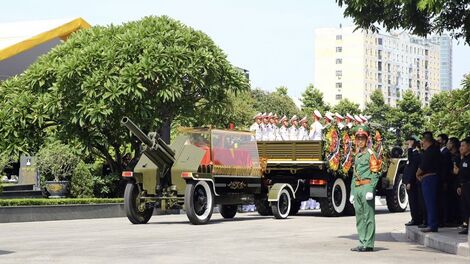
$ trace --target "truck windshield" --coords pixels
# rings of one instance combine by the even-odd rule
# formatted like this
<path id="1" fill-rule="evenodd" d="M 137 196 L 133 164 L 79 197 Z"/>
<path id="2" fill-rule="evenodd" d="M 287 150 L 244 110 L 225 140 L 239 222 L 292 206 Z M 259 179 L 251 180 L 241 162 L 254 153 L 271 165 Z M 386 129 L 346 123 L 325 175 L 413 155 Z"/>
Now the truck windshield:
<path id="1" fill-rule="evenodd" d="M 222 166 L 242 168 L 257 168 L 260 166 L 256 141 L 252 141 L 252 134 L 248 132 L 217 130 L 211 130 L 211 147 L 213 164 Z"/>

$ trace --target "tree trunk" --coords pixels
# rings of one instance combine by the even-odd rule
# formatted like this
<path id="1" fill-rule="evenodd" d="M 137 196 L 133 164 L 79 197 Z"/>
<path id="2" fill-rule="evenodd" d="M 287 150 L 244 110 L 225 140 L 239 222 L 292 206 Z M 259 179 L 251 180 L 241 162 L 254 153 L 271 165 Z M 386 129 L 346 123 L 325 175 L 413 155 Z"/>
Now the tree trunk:
<path id="1" fill-rule="evenodd" d="M 171 124 L 171 118 L 165 118 L 163 122 L 161 127 L 158 129 L 158 133 L 159 133 L 162 139 L 165 143 L 170 144 L 170 140 Z"/>

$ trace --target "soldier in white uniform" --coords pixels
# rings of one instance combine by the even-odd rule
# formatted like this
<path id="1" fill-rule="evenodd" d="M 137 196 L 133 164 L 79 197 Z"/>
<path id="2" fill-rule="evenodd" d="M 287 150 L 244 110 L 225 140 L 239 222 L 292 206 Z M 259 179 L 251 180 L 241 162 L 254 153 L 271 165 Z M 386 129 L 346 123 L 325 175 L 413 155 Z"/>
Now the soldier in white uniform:
<path id="1" fill-rule="evenodd" d="M 255 132 L 255 136 L 254 139 L 258 141 L 262 139 L 261 120 L 262 115 L 261 113 L 257 113 L 253 118 L 255 122 L 251 125 L 249 130 Z"/>
<path id="2" fill-rule="evenodd" d="M 275 119 L 277 116 L 277 115 L 270 113 L 268 115 L 269 119 L 269 123 L 268 138 L 267 140 L 271 141 L 275 141 L 276 137 L 277 129 L 277 127 Z"/>
<path id="3" fill-rule="evenodd" d="M 320 122 L 320 121 L 322 117 L 321 113 L 317 110 L 316 109 L 312 115 L 314 122 L 311 126 L 310 129 L 309 138 L 312 140 L 321 140 L 322 138 L 323 125 Z"/>
<path id="4" fill-rule="evenodd" d="M 368 118 L 365 116 L 361 114 L 359 116 L 362 120 L 364 125 L 365 124 L 368 122 Z"/>
<path id="5" fill-rule="evenodd" d="M 271 133 L 272 135 L 272 130 L 271 126 L 269 122 L 270 116 L 272 116 L 272 113 L 267 114 L 265 113 L 264 112 L 263 119 L 263 127 L 262 140 L 264 141 L 268 141 L 270 137 Z"/>
<path id="6" fill-rule="evenodd" d="M 324 129 L 327 128 L 332 125 L 332 121 L 334 120 L 333 113 L 332 113 L 328 111 L 325 115 L 325 122 Z"/>
<path id="7" fill-rule="evenodd" d="M 279 129 L 279 135 L 277 138 L 278 141 L 284 141 L 289 140 L 289 136 L 288 121 L 287 117 L 284 115 L 280 120 L 281 126 Z"/>
<path id="8" fill-rule="evenodd" d="M 299 133 L 298 136 L 298 140 L 308 140 L 309 138 L 308 123 L 307 116 L 305 116 L 305 117 L 301 119 L 299 123 L 300 123 Z"/>
<path id="9" fill-rule="evenodd" d="M 343 123 L 344 117 L 337 112 L 335 114 L 337 125 L 339 129 L 339 130 L 343 130 L 345 128 L 345 124 Z"/>
<path id="10" fill-rule="evenodd" d="M 295 114 L 290 120 L 291 126 L 289 129 L 289 140 L 298 140 L 299 129 L 298 126 L 298 118 Z"/>
<path id="11" fill-rule="evenodd" d="M 279 119 L 277 114 L 274 114 L 273 117 L 273 131 L 274 136 L 272 140 L 278 140 L 279 136 L 280 138 L 279 131 Z"/>
<path id="12" fill-rule="evenodd" d="M 356 121 L 356 125 L 360 125 L 364 122 L 363 121 L 358 115 L 354 115 L 354 120 Z"/>
<path id="13" fill-rule="evenodd" d="M 350 130 L 354 125 L 354 118 L 351 114 L 347 113 L 346 118 L 346 125 Z"/>

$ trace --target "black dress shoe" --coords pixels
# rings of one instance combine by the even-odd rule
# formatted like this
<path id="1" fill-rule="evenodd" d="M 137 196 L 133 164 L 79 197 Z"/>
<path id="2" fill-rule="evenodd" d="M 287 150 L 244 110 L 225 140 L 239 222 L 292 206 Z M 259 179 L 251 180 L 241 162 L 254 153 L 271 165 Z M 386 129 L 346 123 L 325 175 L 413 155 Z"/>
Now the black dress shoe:
<path id="1" fill-rule="evenodd" d="M 420 224 L 419 226 L 418 224 L 418 228 L 427 228 L 427 224 Z"/>
<path id="2" fill-rule="evenodd" d="M 351 251 L 359 252 L 364 248 L 362 246 L 358 246 L 354 248 L 351 248 Z"/>
<path id="3" fill-rule="evenodd" d="M 406 226 L 413 226 L 418 225 L 418 223 L 412 220 L 410 221 L 409 222 L 404 225 Z"/>
<path id="4" fill-rule="evenodd" d="M 468 229 L 465 229 L 461 231 L 457 234 L 466 235 L 468 234 Z"/>
<path id="5" fill-rule="evenodd" d="M 363 247 L 361 251 L 360 249 L 360 252 L 372 252 L 375 250 L 373 248 L 369 247 Z"/>
<path id="6" fill-rule="evenodd" d="M 427 227 L 429 228 L 424 228 L 419 230 L 424 233 L 434 232 L 438 232 L 438 229 L 434 229 Z"/>

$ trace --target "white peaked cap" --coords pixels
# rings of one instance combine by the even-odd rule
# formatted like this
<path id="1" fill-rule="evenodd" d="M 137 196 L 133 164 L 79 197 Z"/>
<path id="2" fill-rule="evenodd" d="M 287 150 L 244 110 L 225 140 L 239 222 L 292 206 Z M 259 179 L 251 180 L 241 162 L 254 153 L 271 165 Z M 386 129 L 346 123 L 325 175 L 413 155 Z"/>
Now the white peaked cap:
<path id="1" fill-rule="evenodd" d="M 256 113 L 258 114 L 254 115 L 253 119 L 261 118 L 262 117 L 262 113 Z"/>
<path id="2" fill-rule="evenodd" d="M 271 117 L 273 117 L 273 113 L 271 112 L 266 116 Z"/>
<path id="3" fill-rule="evenodd" d="M 298 119 L 297 115 L 296 115 L 292 116 L 292 118 L 290 119 L 290 123 L 291 122 L 295 120 L 299 120 Z"/>
<path id="4" fill-rule="evenodd" d="M 322 116 L 319 110 L 314 110 L 314 115 L 319 118 L 322 118 Z"/>
<path id="5" fill-rule="evenodd" d="M 371 119 L 372 116 L 371 115 L 367 115 L 365 116 L 367 120 Z"/>
<path id="6" fill-rule="evenodd" d="M 344 117 L 337 112 L 336 111 L 335 116 L 340 119 L 344 119 Z"/>
<path id="7" fill-rule="evenodd" d="M 364 115 L 360 114 L 359 116 L 364 122 L 368 120 L 367 119 Z"/>
<path id="8" fill-rule="evenodd" d="M 268 117 L 266 112 L 262 114 L 263 119 L 264 118 Z"/>
<path id="9" fill-rule="evenodd" d="M 359 116 L 355 115 L 354 114 L 354 119 L 358 122 L 362 123 L 363 121 Z"/>
<path id="10" fill-rule="evenodd" d="M 272 116 L 275 118 L 278 118 L 278 115 L 276 113 Z"/>
<path id="11" fill-rule="evenodd" d="M 333 116 L 333 114 L 332 113 L 328 111 L 325 115 L 325 117 L 331 121 L 334 119 Z"/>
<path id="12" fill-rule="evenodd" d="M 347 113 L 346 117 L 353 120 L 355 119 L 351 114 Z"/>
<path id="13" fill-rule="evenodd" d="M 280 122 L 287 121 L 288 120 L 285 114 L 280 120 Z"/>
<path id="14" fill-rule="evenodd" d="M 300 123 L 307 122 L 307 116 L 303 117 L 300 121 Z"/>

